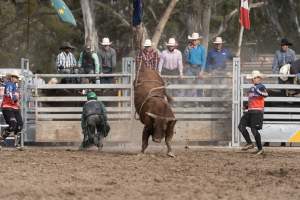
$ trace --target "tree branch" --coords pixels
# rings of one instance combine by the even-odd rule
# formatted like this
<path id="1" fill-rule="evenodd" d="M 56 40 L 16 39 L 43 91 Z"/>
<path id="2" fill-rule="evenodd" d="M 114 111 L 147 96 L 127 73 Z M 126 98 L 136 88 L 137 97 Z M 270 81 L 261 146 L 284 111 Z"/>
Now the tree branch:
<path id="1" fill-rule="evenodd" d="M 96 1 L 95 4 L 103 8 L 108 10 L 120 20 L 125 26 L 130 27 L 130 25 L 131 27 L 130 22 L 129 22 L 124 18 L 126 17 L 117 12 L 111 7 L 107 5 L 106 4 L 99 1 Z"/>
<path id="2" fill-rule="evenodd" d="M 236 7 L 235 9 L 230 12 L 230 13 L 225 16 L 222 22 L 219 27 L 218 31 L 216 33 L 212 34 L 211 33 L 212 37 L 209 39 L 211 40 L 216 37 L 220 35 L 224 32 L 225 32 L 228 26 L 229 21 L 237 14 L 238 14 L 239 11 Z M 267 3 L 265 2 L 259 2 L 255 3 L 251 3 L 249 6 L 249 9 L 261 7 L 267 5 Z"/>
<path id="3" fill-rule="evenodd" d="M 154 34 L 152 38 L 153 46 L 153 48 L 156 48 L 158 44 L 162 33 L 165 27 L 165 26 L 169 19 L 172 12 L 175 7 L 178 0 L 171 0 L 167 8 L 164 13 L 160 19 L 160 20 L 157 26 L 156 26 Z"/>

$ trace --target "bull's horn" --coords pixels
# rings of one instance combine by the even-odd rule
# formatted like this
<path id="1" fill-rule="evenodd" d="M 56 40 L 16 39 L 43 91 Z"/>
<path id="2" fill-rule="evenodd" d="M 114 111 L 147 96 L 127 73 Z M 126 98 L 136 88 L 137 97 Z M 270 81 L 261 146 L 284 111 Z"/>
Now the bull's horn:
<path id="1" fill-rule="evenodd" d="M 161 116 L 148 112 L 146 112 L 147 115 L 155 119 L 163 119 L 169 121 L 175 121 L 176 119 L 172 117 L 165 117 Z"/>
<path id="2" fill-rule="evenodd" d="M 158 116 L 157 115 L 152 113 L 146 112 L 147 115 L 153 118 L 158 118 Z"/>

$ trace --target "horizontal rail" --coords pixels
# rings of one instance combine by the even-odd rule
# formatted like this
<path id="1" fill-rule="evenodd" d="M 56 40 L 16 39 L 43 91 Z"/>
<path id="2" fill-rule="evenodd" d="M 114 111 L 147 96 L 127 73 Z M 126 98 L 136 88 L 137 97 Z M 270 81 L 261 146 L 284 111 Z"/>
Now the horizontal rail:
<path id="1" fill-rule="evenodd" d="M 300 85 L 294 84 L 263 84 L 265 85 L 267 89 L 300 89 Z M 243 87 L 241 88 L 248 89 L 254 85 L 252 84 L 242 84 L 241 86 Z"/>
<path id="2" fill-rule="evenodd" d="M 231 85 L 221 84 L 223 85 L 217 84 L 200 84 L 202 85 L 196 84 L 171 84 L 166 87 L 168 89 L 223 89 L 232 90 L 232 89 Z"/>
<path id="3" fill-rule="evenodd" d="M 131 84 L 46 84 L 42 85 L 40 85 L 36 88 L 39 89 L 131 89 Z"/>
<path id="4" fill-rule="evenodd" d="M 61 78 L 66 77 L 70 78 L 72 77 L 76 78 L 81 77 L 129 77 L 133 76 L 131 74 L 123 73 L 121 74 L 37 74 L 37 77 L 46 77 L 50 78 L 55 77 L 63 77 Z M 36 75 L 32 75 L 33 79 L 35 76 Z"/>
<path id="5" fill-rule="evenodd" d="M 273 112 L 284 113 L 288 113 L 286 112 L 291 113 L 291 112 L 293 113 L 297 113 L 299 112 L 300 114 L 300 108 L 290 107 L 265 107 L 264 110 L 264 112 Z"/>
<path id="6" fill-rule="evenodd" d="M 287 120 L 299 120 L 300 118 L 300 114 L 264 114 L 264 119 L 272 119 Z"/>
<path id="7" fill-rule="evenodd" d="M 269 102 L 300 102 L 300 98 L 298 97 L 269 97 L 264 99 L 266 100 L 264 101 Z M 243 97 L 243 101 L 248 101 L 248 97 Z"/>
<path id="8" fill-rule="evenodd" d="M 38 107 L 37 110 L 37 112 L 55 112 L 59 113 L 74 112 L 82 112 L 82 107 Z M 129 107 L 106 107 L 107 112 L 131 112 L 131 108 Z"/>
<path id="9" fill-rule="evenodd" d="M 230 118 L 231 114 L 175 114 L 175 118 L 179 120 L 182 119 L 226 119 Z M 44 120 L 48 119 L 49 120 L 53 119 L 53 120 L 57 119 L 66 120 L 77 119 L 81 119 L 81 114 L 39 114 L 38 116 L 38 120 Z M 108 119 L 131 119 L 131 115 L 122 113 L 123 114 L 110 114 L 108 113 L 107 115 Z"/>
<path id="10" fill-rule="evenodd" d="M 36 100 L 40 102 L 84 102 L 86 101 L 86 97 L 82 96 L 69 96 L 65 97 L 61 96 L 53 96 L 51 97 L 36 97 Z M 123 96 L 118 97 L 114 96 L 100 96 L 102 97 L 98 97 L 98 100 L 105 102 L 111 102 L 130 101 L 130 97 Z"/>
<path id="11" fill-rule="evenodd" d="M 232 97 L 231 96 L 227 98 L 223 97 L 172 97 L 175 102 L 229 102 L 229 104 L 232 100 Z"/>
<path id="12" fill-rule="evenodd" d="M 231 106 L 230 108 L 218 107 L 192 107 L 188 108 L 180 107 L 179 107 L 172 108 L 172 110 L 177 113 L 214 113 L 231 112 Z M 82 107 L 38 107 L 37 110 L 38 113 L 48 112 L 57 113 L 79 112 L 82 112 Z M 131 112 L 131 108 L 129 107 L 106 107 L 107 112 Z"/>

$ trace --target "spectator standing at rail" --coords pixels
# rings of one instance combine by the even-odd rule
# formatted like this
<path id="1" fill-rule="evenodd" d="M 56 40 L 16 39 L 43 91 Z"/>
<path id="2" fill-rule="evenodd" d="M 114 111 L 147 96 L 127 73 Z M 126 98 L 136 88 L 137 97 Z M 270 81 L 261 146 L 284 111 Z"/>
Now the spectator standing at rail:
<path id="1" fill-rule="evenodd" d="M 231 80 L 225 78 L 227 73 L 226 74 L 226 70 L 227 62 L 232 60 L 233 56 L 229 50 L 223 47 L 224 42 L 222 38 L 217 36 L 213 42 L 214 46 L 212 50 L 209 51 L 207 55 L 206 66 L 206 71 L 216 76 L 208 80 L 210 83 L 216 86 L 221 85 L 228 84 L 232 84 L 227 82 Z M 212 93 L 213 96 L 221 96 L 228 95 L 228 92 L 224 92 L 219 90 L 213 90 Z"/>
<path id="2" fill-rule="evenodd" d="M 138 71 L 142 64 L 145 68 L 146 68 L 154 70 L 158 72 L 159 56 L 159 55 L 158 51 L 152 48 L 152 43 L 150 39 L 146 39 L 144 43 L 144 48 L 141 50 L 139 52 L 136 58 L 136 71 L 137 69 Z"/>
<path id="3" fill-rule="evenodd" d="M 275 53 L 272 66 L 272 70 L 273 74 L 278 74 L 280 70 L 280 68 L 286 64 L 290 64 L 294 61 L 296 57 L 295 55 L 295 51 L 288 47 L 292 46 L 292 42 L 291 44 L 286 38 L 281 39 L 280 50 L 277 50 Z M 280 83 L 284 83 L 286 82 L 278 78 L 279 82 Z"/>
<path id="4" fill-rule="evenodd" d="M 176 50 L 177 44 L 175 38 L 169 38 L 168 43 L 166 43 L 167 49 L 162 52 L 160 56 L 160 59 L 158 67 L 159 73 L 162 75 L 179 75 L 179 78 L 182 79 L 183 75 L 183 71 L 182 54 L 177 48 Z M 176 78 L 177 79 L 172 78 L 170 82 L 174 84 L 178 83 L 179 80 Z M 175 92 L 172 93 L 175 94 Z"/>
<path id="5" fill-rule="evenodd" d="M 102 39 L 101 46 L 99 49 L 99 58 L 100 64 L 102 68 L 102 72 L 105 74 L 111 74 L 115 72 L 116 66 L 116 51 L 111 46 L 112 42 L 111 44 L 109 37 L 105 37 Z M 112 77 L 102 77 L 101 79 L 101 83 L 104 83 L 109 84 L 113 83 L 114 78 Z"/>
<path id="6" fill-rule="evenodd" d="M 78 62 L 78 66 L 81 70 L 83 74 L 98 74 L 102 72 L 99 61 L 99 58 L 96 52 L 92 50 L 91 46 L 88 42 L 85 46 L 84 50 L 80 53 L 79 61 Z M 94 82 L 95 78 L 88 78 L 89 80 L 89 82 Z"/>
<path id="7" fill-rule="evenodd" d="M 189 43 L 184 52 L 185 58 L 185 60 L 187 64 L 186 71 L 186 75 L 191 76 L 195 76 L 199 78 L 197 79 L 202 79 L 205 70 L 206 62 L 206 51 L 204 46 L 200 44 L 200 40 L 203 37 L 198 34 L 200 33 L 192 33 L 192 35 L 188 37 Z M 187 96 L 203 96 L 203 90 L 187 90 Z M 203 84 L 203 81 L 199 80 L 194 81 L 188 78 L 187 83 L 190 84 Z"/>
<path id="8" fill-rule="evenodd" d="M 18 84 L 20 77 L 18 74 L 14 73 L 10 74 L 8 74 L 8 79 L 4 84 L 4 93 L 3 100 L 1 106 L 2 111 L 5 121 L 8 125 L 8 127 L 2 130 L 1 133 L 0 138 L 0 142 L 3 142 L 9 135 L 14 134 L 15 138 L 15 147 L 20 150 L 21 150 L 21 133 L 23 126 L 23 122 L 21 114 L 20 105 L 20 92 L 18 86 Z"/>
<path id="9" fill-rule="evenodd" d="M 241 119 L 238 127 L 243 136 L 247 144 L 241 149 L 245 151 L 254 148 L 254 144 L 252 142 L 250 138 L 249 132 L 247 131 L 246 127 L 250 127 L 253 135 L 255 139 L 257 147 L 257 150 L 256 155 L 264 154 L 261 142 L 261 136 L 258 130 L 262 129 L 263 124 L 264 104 L 264 98 L 268 96 L 268 94 L 266 88 L 262 83 L 262 80 L 263 76 L 259 71 L 253 70 L 251 76 L 247 79 L 251 79 L 253 84 L 248 92 L 248 104 L 245 109 L 246 109 L 246 111 L 242 117 Z"/>
<path id="10" fill-rule="evenodd" d="M 72 52 L 75 48 L 68 42 L 64 42 L 62 46 L 60 48 L 61 52 L 57 55 L 56 61 L 57 73 L 62 74 L 70 74 L 74 73 L 75 68 L 77 64 L 76 58 L 75 57 Z M 63 78 L 61 82 L 64 83 L 70 83 L 72 79 L 68 78 Z"/>
<path id="11" fill-rule="evenodd" d="M 214 48 L 208 52 L 207 56 L 206 65 L 206 70 L 209 72 L 224 73 L 226 68 L 226 64 L 227 62 L 232 60 L 233 57 L 230 51 L 222 46 L 224 43 L 222 37 L 216 37 L 214 43 L 213 41 Z"/>

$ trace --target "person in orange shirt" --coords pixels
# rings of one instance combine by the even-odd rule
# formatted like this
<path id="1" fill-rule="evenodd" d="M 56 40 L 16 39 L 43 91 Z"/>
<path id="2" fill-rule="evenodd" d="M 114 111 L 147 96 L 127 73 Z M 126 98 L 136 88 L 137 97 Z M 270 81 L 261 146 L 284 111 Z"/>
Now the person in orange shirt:
<path id="1" fill-rule="evenodd" d="M 20 105 L 20 94 L 19 89 L 17 84 L 18 84 L 20 76 L 15 73 L 13 73 L 8 75 L 8 79 L 4 84 L 4 93 L 3 100 L 1 106 L 2 111 L 4 118 L 6 122 L 9 126 L 1 131 L 0 138 L 0 142 L 4 141 L 9 135 L 14 134 L 15 138 L 15 144 L 16 148 L 21 150 L 21 131 L 23 127 L 23 122 L 21 114 Z"/>
<path id="2" fill-rule="evenodd" d="M 246 128 L 246 127 L 250 127 L 253 135 L 255 139 L 257 147 L 257 150 L 256 155 L 259 155 L 264 153 L 262 147 L 261 140 L 261 136 L 258 130 L 262 129 L 263 124 L 264 102 L 264 98 L 268 96 L 268 94 L 266 88 L 262 83 L 263 74 L 256 70 L 253 70 L 251 76 L 247 79 L 251 79 L 253 84 L 248 92 L 248 105 L 244 114 L 241 119 L 238 127 L 243 136 L 246 141 L 247 144 L 241 149 L 244 150 L 248 150 L 254 148 L 254 145 L 251 140 L 248 132 Z"/>

